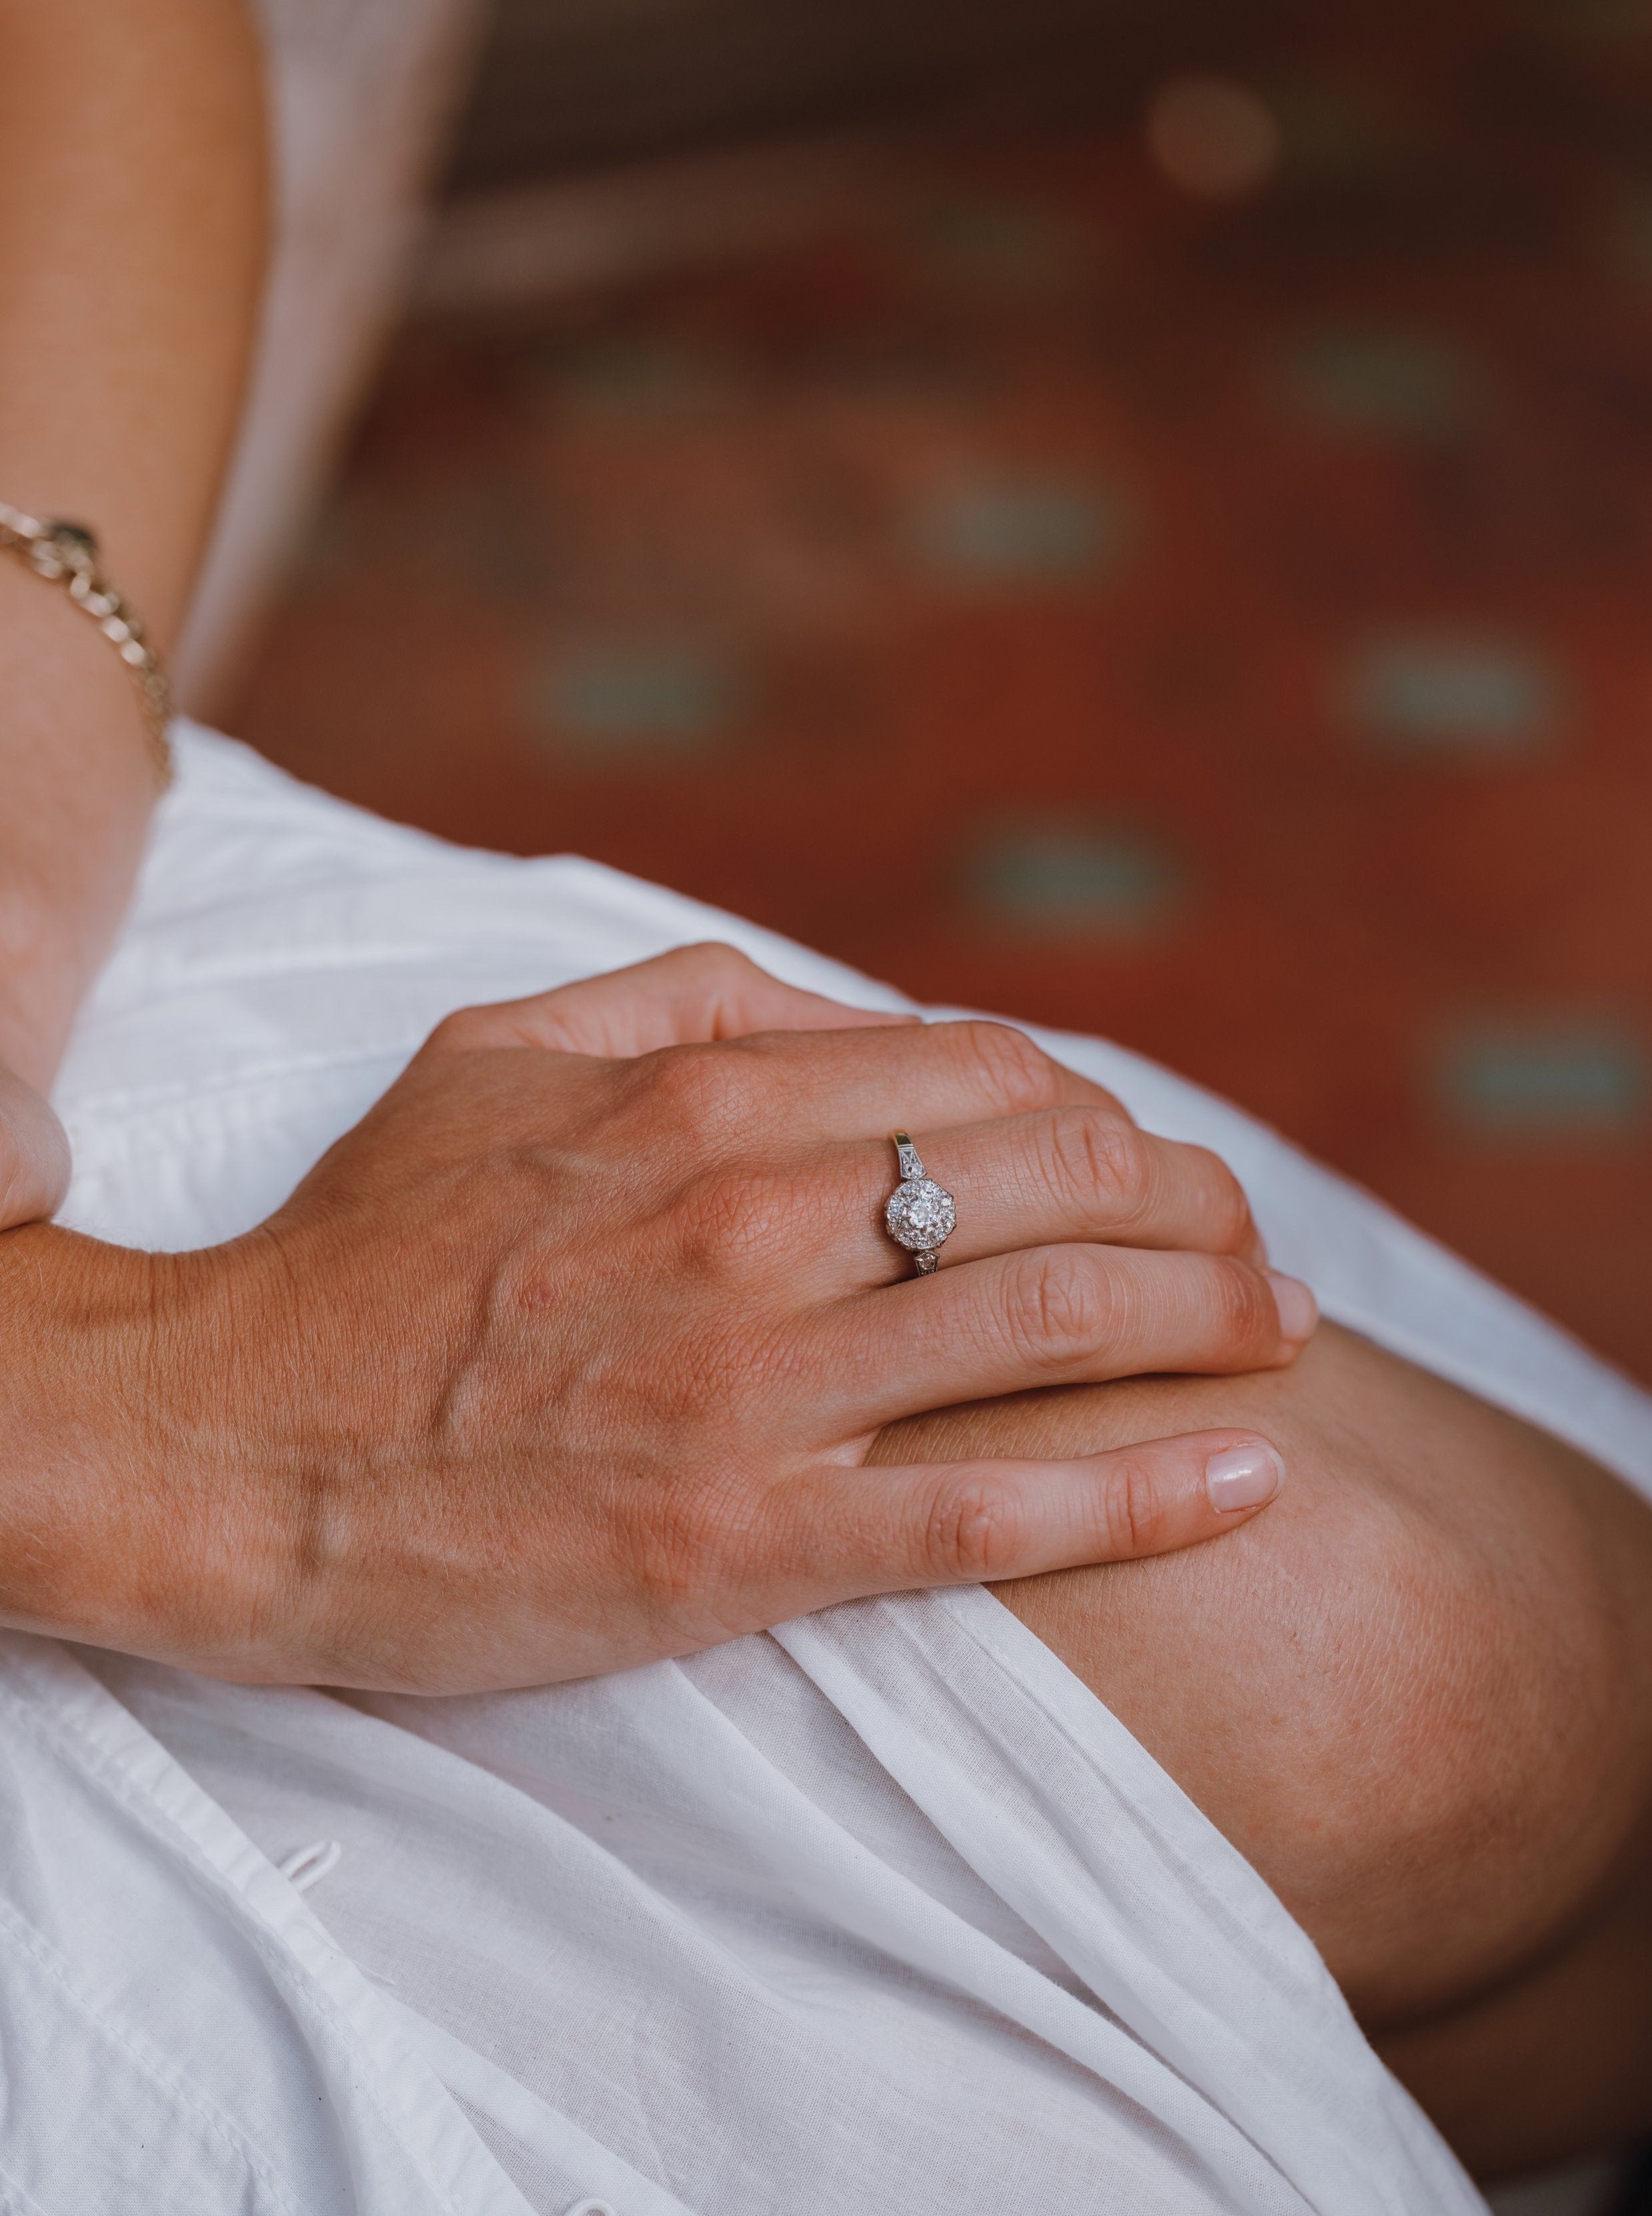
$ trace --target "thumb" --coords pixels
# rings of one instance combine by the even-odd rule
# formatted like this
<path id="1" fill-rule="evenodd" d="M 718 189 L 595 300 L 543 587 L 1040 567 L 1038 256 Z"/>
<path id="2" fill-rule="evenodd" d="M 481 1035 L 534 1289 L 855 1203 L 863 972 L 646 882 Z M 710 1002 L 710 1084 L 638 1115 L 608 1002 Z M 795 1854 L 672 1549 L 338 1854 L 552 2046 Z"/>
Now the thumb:
<path id="1" fill-rule="evenodd" d="M 816 1526 L 819 1550 L 805 1546 L 835 1598 L 922 1586 L 1005 1580 L 1074 1567 L 1126 1560 L 1179 1549 L 1230 1532 L 1258 1514 L 1277 1494 L 1284 1477 L 1284 1458 L 1268 1440 L 1253 1432 L 1221 1429 L 1151 1441 L 1073 1460 L 1041 1462 L 986 1459 L 944 1464 L 866 1467 L 854 1475 L 878 1482 L 876 1496 L 860 1502 L 861 1516 L 845 1515 L 842 1469 L 817 1474 L 826 1521 Z"/>

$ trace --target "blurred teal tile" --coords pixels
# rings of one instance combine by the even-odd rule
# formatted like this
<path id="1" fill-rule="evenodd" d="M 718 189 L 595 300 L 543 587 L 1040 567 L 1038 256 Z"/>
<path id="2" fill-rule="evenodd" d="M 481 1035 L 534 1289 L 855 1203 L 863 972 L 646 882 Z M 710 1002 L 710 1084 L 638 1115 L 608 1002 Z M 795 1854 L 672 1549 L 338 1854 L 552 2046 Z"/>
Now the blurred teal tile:
<path id="1" fill-rule="evenodd" d="M 1470 358 L 1449 336 L 1424 330 L 1347 327 L 1300 332 L 1286 342 L 1277 366 L 1276 385 L 1284 403 L 1297 417 L 1328 431 L 1433 440 L 1460 430 L 1479 410 L 1479 380 Z"/>
<path id="2" fill-rule="evenodd" d="M 1115 565 L 1125 550 L 1129 532 L 1124 508 L 1114 496 L 1088 483 L 1041 478 L 988 478 L 942 489 L 921 505 L 912 520 L 912 539 L 921 557 L 934 569 L 972 583 L 1014 583 L 1087 576 Z"/>
<path id="3" fill-rule="evenodd" d="M 1629 1026 L 1587 1014 L 1562 1015 L 1542 1018 L 1466 1022 L 1440 1047 L 1434 1070 L 1435 1094 L 1455 1123 L 1488 1139 L 1616 1139 L 1642 1134 L 1647 1128 L 1650 1071 L 1646 1044 Z"/>
<path id="4" fill-rule="evenodd" d="M 525 702 L 529 723 L 546 748 L 595 759 L 650 752 L 687 754 L 712 749 L 727 739 L 743 719 L 753 692 L 749 671 L 717 650 L 674 643 L 644 641 L 578 648 L 556 647 L 542 656 L 528 673 Z"/>
<path id="5" fill-rule="evenodd" d="M 1028 822 L 983 840 L 966 858 L 965 881 L 970 903 L 983 918 L 1017 933 L 1130 941 L 1153 939 L 1168 926 L 1182 904 L 1187 873 L 1180 860 L 1154 835 L 1131 826 Z"/>
<path id="6" fill-rule="evenodd" d="M 1420 634 L 1391 636 L 1371 643 L 1355 656 L 1347 678 L 1347 709 L 1355 727 L 1366 743 L 1396 753 L 1447 758 L 1517 756 L 1537 749 L 1552 736 L 1560 715 L 1563 688 L 1557 674 L 1538 651 L 1514 642 L 1489 637 L 1449 637 Z"/>

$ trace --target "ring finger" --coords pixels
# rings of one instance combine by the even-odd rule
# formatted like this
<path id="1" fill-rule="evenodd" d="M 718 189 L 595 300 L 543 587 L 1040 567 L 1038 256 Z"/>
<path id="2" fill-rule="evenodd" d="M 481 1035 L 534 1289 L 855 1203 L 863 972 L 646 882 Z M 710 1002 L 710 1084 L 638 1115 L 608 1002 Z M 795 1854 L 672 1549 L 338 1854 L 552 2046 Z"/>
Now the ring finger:
<path id="1" fill-rule="evenodd" d="M 1267 1258 L 1242 1189 L 1227 1166 L 1209 1149 L 1150 1135 L 1103 1108 L 1069 1106 L 941 1131 L 920 1142 L 923 1173 L 955 1201 L 956 1227 L 938 1251 L 943 1267 L 1032 1246 L 1070 1241 L 1234 1255 L 1256 1264 Z M 886 1227 L 886 1210 L 900 1175 L 894 1147 L 860 1144 L 839 1149 L 830 1205 L 840 1226 L 854 1228 L 856 1282 L 884 1284 L 910 1273 L 911 1263 Z M 829 1241 L 833 1282 L 841 1286 L 841 1236 Z"/>

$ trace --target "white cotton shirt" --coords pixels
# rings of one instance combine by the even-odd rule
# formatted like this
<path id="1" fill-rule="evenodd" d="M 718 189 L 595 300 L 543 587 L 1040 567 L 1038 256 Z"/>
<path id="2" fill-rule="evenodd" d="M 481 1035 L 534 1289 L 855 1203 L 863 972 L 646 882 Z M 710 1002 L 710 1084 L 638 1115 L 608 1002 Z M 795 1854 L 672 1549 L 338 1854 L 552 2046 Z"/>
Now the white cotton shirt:
<path id="1" fill-rule="evenodd" d="M 983 1590 L 856 1603 L 695 1658 L 551 1690 L 439 1701 L 238 1686 L 15 1635 L 1 1639 L 0 2209 L 38 2216 L 225 2213 L 559 2216 L 596 2201 L 620 2216 L 936 2216 L 1070 2207 L 1121 2216 L 1410 2216 L 1484 2206 L 1435 2133 L 1370 2051 L 1308 1940 L 1249 1867 L 1088 1690 Z M 730 939 L 780 976 L 865 1006 L 903 1006 L 897 994 L 754 927 L 577 859 L 527 862 L 462 852 L 327 800 L 225 741 L 185 728 L 132 921 L 78 1027 L 59 1093 L 77 1164 L 65 1221 L 108 1238 L 170 1249 L 215 1241 L 256 1223 L 390 1082 L 438 1017 L 465 1002 L 521 994 L 708 936 Z M 1217 1146 L 1241 1173 L 1278 1261 L 1311 1281 L 1327 1313 L 1550 1430 L 1652 1489 L 1652 1403 L 1523 1307 L 1237 1111 L 1116 1048 L 1036 1033 L 1157 1130 Z M 305 1896 L 274 1865 L 323 1840 L 343 1851 Z"/>

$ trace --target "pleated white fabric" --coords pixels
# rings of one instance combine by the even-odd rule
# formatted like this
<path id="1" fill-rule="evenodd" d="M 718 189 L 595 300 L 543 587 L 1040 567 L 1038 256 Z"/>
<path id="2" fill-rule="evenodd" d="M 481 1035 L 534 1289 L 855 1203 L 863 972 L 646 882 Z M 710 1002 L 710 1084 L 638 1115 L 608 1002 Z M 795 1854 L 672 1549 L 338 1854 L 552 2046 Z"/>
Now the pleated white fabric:
<path id="1" fill-rule="evenodd" d="M 624 2216 L 1088 2209 L 1114 2216 L 1406 2216 L 1483 2206 L 1433 2130 L 1370 2052 L 1310 1943 L 1255 1874 L 1090 1693 L 986 1592 L 860 1603 L 693 1659 L 552 1690 L 435 1702 L 235 1686 L 15 1637 L 0 1646 L 5 1854 L 0 1870 L 0 2206 L 66 2216 L 126 2210 L 566 2212 L 595 2204 Z M 576 859 L 526 863 L 453 850 L 304 790 L 228 742 L 186 729 L 133 919 L 78 1031 L 59 1093 L 78 1163 L 69 1222 L 157 1248 L 204 1244 L 256 1222 L 389 1082 L 435 1020 L 458 1005 L 524 993 L 706 936 L 730 939 L 780 976 L 865 1005 L 900 1006 L 898 995 L 755 928 Z M 1049 1038 L 1156 1128 L 1218 1146 L 1244 1177 L 1277 1259 L 1313 1282 L 1328 1314 L 1559 1433 L 1652 1491 L 1652 1403 L 1538 1318 L 1236 1111 L 1110 1046 Z M 342 1851 L 304 1896 L 273 1865 L 323 1841 Z"/>

